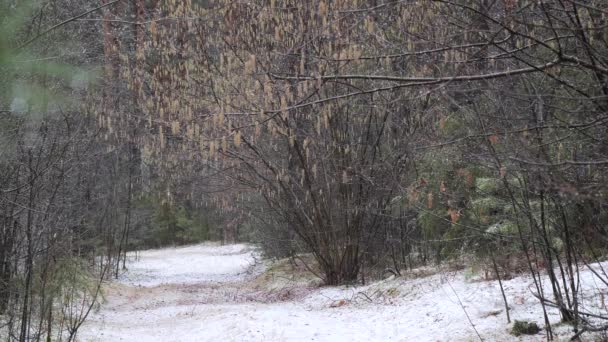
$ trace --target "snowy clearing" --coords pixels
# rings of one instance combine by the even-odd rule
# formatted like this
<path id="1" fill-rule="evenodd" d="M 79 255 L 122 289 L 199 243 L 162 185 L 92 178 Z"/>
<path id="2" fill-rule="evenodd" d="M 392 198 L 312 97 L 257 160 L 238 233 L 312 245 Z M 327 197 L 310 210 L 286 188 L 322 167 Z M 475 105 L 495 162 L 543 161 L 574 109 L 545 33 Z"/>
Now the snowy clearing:
<path id="1" fill-rule="evenodd" d="M 79 334 L 79 341 L 355 341 L 479 341 L 478 333 L 484 341 L 541 341 L 546 339 L 544 332 L 531 336 L 516 338 L 510 334 L 497 281 L 469 281 L 463 271 L 441 273 L 421 278 L 394 278 L 359 287 L 317 287 L 305 282 L 287 280 L 283 277 L 268 276 L 268 269 L 255 263 L 255 250 L 246 245 L 218 246 L 210 243 L 194 246 L 140 252 L 121 279 L 106 288 L 106 300 L 98 312 L 92 313 Z M 532 281 L 525 276 L 504 282 L 513 320 L 532 320 L 543 325 L 541 308 L 531 293 Z M 586 310 L 607 314 L 603 299 L 608 292 L 605 286 L 596 281 L 588 269 L 581 272 Z M 562 325 L 555 329 L 565 338 L 571 336 L 570 327 Z M 549 312 L 552 323 L 557 323 L 560 317 L 555 309 Z"/>

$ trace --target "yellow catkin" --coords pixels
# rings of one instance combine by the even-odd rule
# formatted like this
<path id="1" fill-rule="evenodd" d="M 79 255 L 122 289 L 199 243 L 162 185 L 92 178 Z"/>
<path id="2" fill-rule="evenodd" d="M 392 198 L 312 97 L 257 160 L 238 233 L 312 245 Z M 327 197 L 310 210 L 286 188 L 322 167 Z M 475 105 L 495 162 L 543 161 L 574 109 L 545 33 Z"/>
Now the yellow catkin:
<path id="1" fill-rule="evenodd" d="M 164 130 L 162 126 L 160 127 L 159 128 L 159 135 L 160 145 L 161 149 L 164 149 L 165 145 L 165 143 Z"/>
<path id="2" fill-rule="evenodd" d="M 254 133 L 256 137 L 259 137 L 261 133 L 261 127 L 259 123 L 259 122 L 256 121 L 255 126 L 255 128 Z"/>
<path id="3" fill-rule="evenodd" d="M 237 148 L 238 147 L 241 145 L 241 131 L 237 131 L 234 136 L 234 144 Z"/>
<path id="4" fill-rule="evenodd" d="M 175 120 L 173 122 L 172 120 L 171 131 L 172 135 L 178 135 L 180 131 L 180 125 L 179 121 Z"/>
<path id="5" fill-rule="evenodd" d="M 214 156 L 215 154 L 216 149 L 215 144 L 215 142 L 214 141 L 210 141 L 209 146 L 209 156 L 210 158 Z"/>

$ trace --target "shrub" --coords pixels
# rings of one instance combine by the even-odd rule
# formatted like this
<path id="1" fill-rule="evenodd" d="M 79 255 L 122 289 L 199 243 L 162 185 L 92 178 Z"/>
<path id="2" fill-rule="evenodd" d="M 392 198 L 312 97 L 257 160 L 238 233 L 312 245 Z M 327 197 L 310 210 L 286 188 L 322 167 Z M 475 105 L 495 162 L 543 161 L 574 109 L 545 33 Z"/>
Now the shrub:
<path id="1" fill-rule="evenodd" d="M 511 331 L 511 334 L 515 336 L 528 335 L 532 335 L 536 334 L 541 330 L 535 322 L 521 321 L 515 320 L 513 327 Z"/>

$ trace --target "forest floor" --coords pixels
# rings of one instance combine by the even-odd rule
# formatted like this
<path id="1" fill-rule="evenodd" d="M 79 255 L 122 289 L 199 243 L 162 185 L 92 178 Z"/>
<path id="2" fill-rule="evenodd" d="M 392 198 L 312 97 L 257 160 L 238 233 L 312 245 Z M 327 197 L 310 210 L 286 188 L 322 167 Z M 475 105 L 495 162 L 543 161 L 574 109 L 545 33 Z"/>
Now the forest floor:
<path id="1" fill-rule="evenodd" d="M 181 341 L 480 341 L 546 341 L 545 332 L 517 338 L 509 334 L 512 324 L 507 324 L 503 301 L 497 281 L 483 281 L 470 276 L 467 271 L 417 272 L 417 276 L 394 277 L 362 286 L 320 287 L 314 278 L 296 267 L 292 269 L 287 261 L 271 263 L 258 260 L 254 248 L 245 244 L 222 246 L 211 243 L 192 246 L 144 251 L 131 255 L 128 270 L 116 281 L 106 285 L 103 304 L 89 318 L 79 333 L 79 341 Z M 503 282 L 512 320 L 532 320 L 543 326 L 542 310 L 532 293 L 533 283 L 530 277 L 520 276 Z M 607 314 L 603 298 L 608 292 L 608 288 L 595 279 L 587 268 L 581 271 L 582 296 L 586 310 Z M 572 333 L 570 326 L 558 324 L 554 329 L 565 341 Z M 559 322 L 558 312 L 550 308 L 549 317 L 553 323 Z"/>

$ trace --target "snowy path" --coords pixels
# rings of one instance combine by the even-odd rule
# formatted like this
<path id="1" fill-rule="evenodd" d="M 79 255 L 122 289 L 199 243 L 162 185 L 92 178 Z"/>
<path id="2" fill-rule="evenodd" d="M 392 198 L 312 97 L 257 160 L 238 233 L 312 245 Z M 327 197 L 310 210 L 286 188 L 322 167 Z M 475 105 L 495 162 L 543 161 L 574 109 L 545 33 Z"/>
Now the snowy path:
<path id="1" fill-rule="evenodd" d="M 544 341 L 544 334 L 518 339 L 509 334 L 497 282 L 466 282 L 463 272 L 444 273 L 417 279 L 398 278 L 358 287 L 308 288 L 293 286 L 282 292 L 264 291 L 254 285 L 256 277 L 264 270 L 260 267 L 252 267 L 254 252 L 246 245 L 222 246 L 205 244 L 195 246 L 141 252 L 138 261 L 133 262 L 125 276 L 107 289 L 106 301 L 99 312 L 93 313 L 81 330 L 78 341 L 115 341 L 158 342 L 219 341 L 475 341 L 479 340 L 467 316 L 485 341 Z M 522 277 L 505 282 L 508 300 L 512 308 L 512 319 L 530 319 L 542 323 L 540 308 L 530 294 L 530 280 Z M 593 298 L 598 290 L 596 286 L 588 290 L 591 295 L 589 304 L 604 313 L 603 303 Z M 550 312 L 552 322 L 560 320 L 556 312 Z"/>

